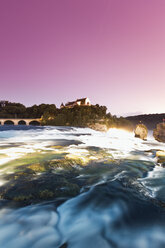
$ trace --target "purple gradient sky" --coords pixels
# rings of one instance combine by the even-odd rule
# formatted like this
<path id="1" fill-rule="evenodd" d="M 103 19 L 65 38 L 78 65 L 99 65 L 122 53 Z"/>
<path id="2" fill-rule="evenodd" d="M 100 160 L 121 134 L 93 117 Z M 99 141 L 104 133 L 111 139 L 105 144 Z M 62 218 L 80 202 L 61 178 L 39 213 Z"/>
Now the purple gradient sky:
<path id="1" fill-rule="evenodd" d="M 148 113 L 165 112 L 165 0 L 0 0 L 0 98 L 23 103 L 29 105 L 43 103 L 55 103 L 58 107 L 61 102 L 87 96 L 95 103 L 106 105 L 111 113 L 116 115 L 138 112 Z"/>

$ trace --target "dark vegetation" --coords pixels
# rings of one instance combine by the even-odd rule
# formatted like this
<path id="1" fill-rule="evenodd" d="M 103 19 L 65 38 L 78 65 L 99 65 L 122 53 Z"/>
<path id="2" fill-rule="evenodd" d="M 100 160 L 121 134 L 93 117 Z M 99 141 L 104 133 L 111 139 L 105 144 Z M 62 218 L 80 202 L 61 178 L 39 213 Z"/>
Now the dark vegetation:
<path id="1" fill-rule="evenodd" d="M 59 109 L 53 104 L 46 104 L 34 105 L 30 107 L 26 107 L 22 104 L 18 103 L 5 102 L 5 104 L 0 104 L 0 118 L 42 118 L 42 125 L 65 126 L 74 126 L 85 127 L 89 125 L 89 124 L 93 124 L 98 123 L 106 125 L 108 127 L 131 128 L 131 123 L 126 119 L 122 117 L 118 118 L 115 116 L 113 116 L 109 113 L 107 113 L 107 108 L 104 106 L 99 106 L 98 104 L 89 106 L 76 106 L 72 108 L 65 108 Z"/>
<path id="2" fill-rule="evenodd" d="M 56 114 L 57 112 L 56 106 L 53 104 L 46 104 L 34 105 L 30 107 L 25 107 L 23 104 L 17 103 L 6 102 L 8 101 L 5 102 L 0 104 L 0 118 L 31 118 L 40 118 L 43 114 L 47 112 L 47 113 Z"/>
<path id="3" fill-rule="evenodd" d="M 109 127 L 122 127 L 129 128 L 130 126 L 130 122 L 124 118 L 122 117 L 118 118 L 115 116 L 113 116 L 109 113 L 107 113 L 107 108 L 104 106 L 99 106 L 97 103 L 96 105 L 88 106 L 76 106 L 72 108 L 66 108 L 58 109 L 57 114 L 52 116 L 48 113 L 44 113 L 43 118 L 43 124 L 52 125 L 75 126 L 84 127 L 90 125 L 88 124 L 93 124 L 97 123 L 104 124 Z"/>
<path id="4" fill-rule="evenodd" d="M 155 126 L 159 123 L 163 122 L 163 119 L 165 119 L 165 112 L 163 115 L 163 113 L 161 114 L 149 114 L 133 116 L 126 117 L 127 120 L 131 122 L 135 127 L 135 125 L 140 123 L 140 122 L 147 126 L 148 129 L 153 129 L 157 127 Z"/>

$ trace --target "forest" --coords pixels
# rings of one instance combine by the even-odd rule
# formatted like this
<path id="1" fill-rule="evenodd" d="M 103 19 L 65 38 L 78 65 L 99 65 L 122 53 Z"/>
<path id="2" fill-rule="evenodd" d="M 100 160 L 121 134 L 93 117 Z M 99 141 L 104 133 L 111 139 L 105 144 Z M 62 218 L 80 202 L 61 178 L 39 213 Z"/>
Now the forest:
<path id="1" fill-rule="evenodd" d="M 115 115 L 111 115 L 111 113 L 107 113 L 107 109 L 106 106 L 100 106 L 99 104 L 88 106 L 76 106 L 72 108 L 67 108 L 65 107 L 61 109 L 57 108 L 55 104 L 46 104 L 34 105 L 30 107 L 27 107 L 20 103 L 14 103 L 6 101 L 4 104 L 0 103 L 0 118 L 23 118 L 21 119 L 28 118 L 41 118 L 42 125 L 63 126 L 74 126 L 85 127 L 91 124 L 99 123 L 104 124 L 108 127 L 117 127 L 131 128 L 131 122 L 125 118 L 121 117 L 116 117 Z"/>

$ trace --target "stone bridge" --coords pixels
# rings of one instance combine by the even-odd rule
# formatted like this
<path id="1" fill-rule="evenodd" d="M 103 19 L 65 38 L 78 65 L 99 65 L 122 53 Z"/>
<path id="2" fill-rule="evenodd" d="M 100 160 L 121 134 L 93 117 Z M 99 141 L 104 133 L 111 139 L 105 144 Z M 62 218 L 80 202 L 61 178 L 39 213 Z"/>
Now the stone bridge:
<path id="1" fill-rule="evenodd" d="M 6 119 L 0 119 L 0 125 L 40 125 L 41 123 L 41 119 L 16 119 L 8 118 Z"/>

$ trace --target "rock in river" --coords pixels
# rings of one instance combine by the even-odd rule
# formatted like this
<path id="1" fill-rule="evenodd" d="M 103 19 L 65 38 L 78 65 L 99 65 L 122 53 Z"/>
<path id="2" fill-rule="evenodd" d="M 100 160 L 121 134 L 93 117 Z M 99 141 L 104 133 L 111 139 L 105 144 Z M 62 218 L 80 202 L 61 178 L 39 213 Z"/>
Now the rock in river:
<path id="1" fill-rule="evenodd" d="M 148 131 L 147 127 L 143 124 L 140 124 L 136 125 L 136 127 L 134 133 L 135 131 L 135 137 L 136 137 L 140 138 L 144 140 L 147 139 Z"/>
<path id="2" fill-rule="evenodd" d="M 165 142 L 165 123 L 161 123 L 157 124 L 156 129 L 154 129 L 153 134 L 153 135 L 156 140 L 161 142 Z"/>
<path id="3" fill-rule="evenodd" d="M 98 123 L 94 123 L 96 124 L 88 124 L 88 127 L 97 131 L 103 132 L 107 132 L 108 130 L 107 126 L 105 125 L 107 124 Z"/>

